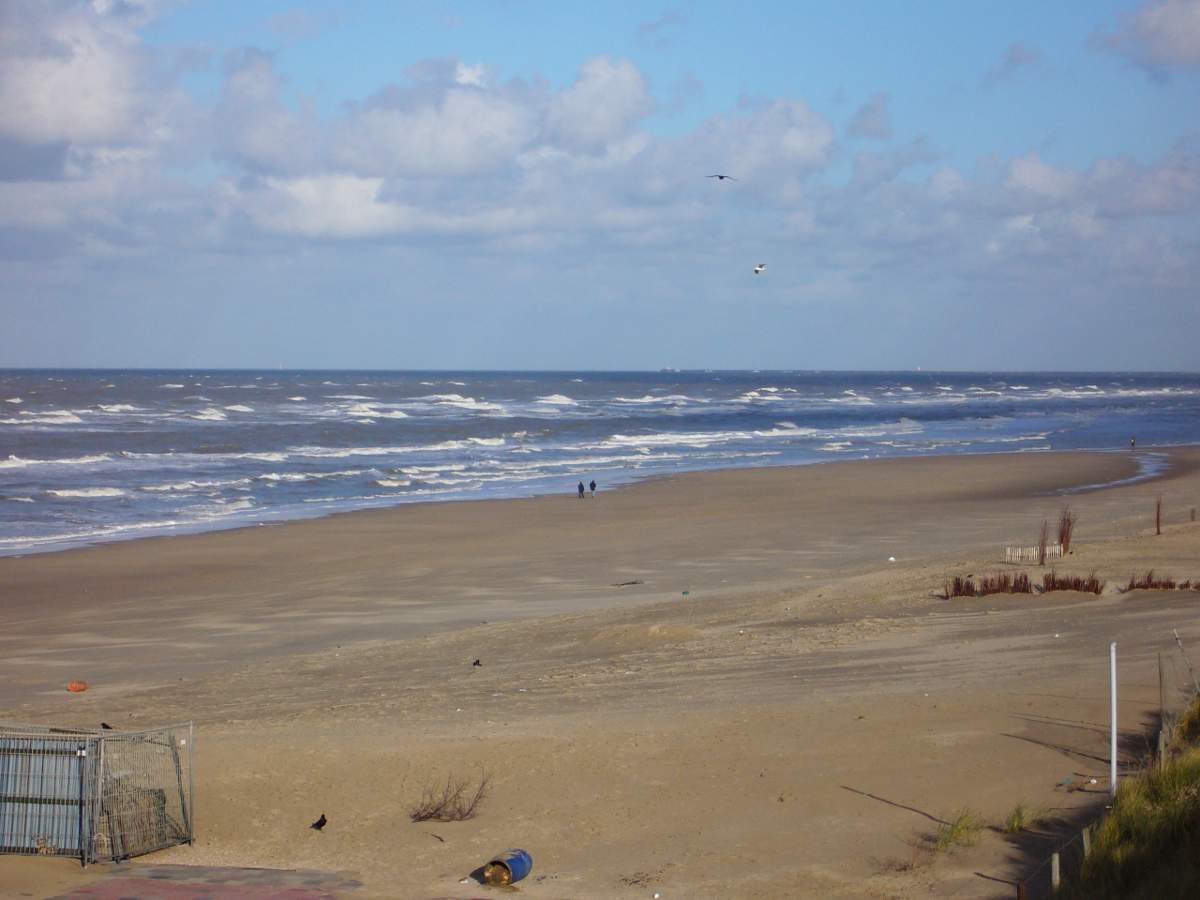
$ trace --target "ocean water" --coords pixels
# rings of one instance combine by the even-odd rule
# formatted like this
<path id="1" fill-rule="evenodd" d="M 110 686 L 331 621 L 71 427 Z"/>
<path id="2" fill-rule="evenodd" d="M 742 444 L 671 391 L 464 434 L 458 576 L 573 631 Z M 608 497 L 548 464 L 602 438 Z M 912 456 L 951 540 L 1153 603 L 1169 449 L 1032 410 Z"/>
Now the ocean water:
<path id="1" fill-rule="evenodd" d="M 1133 434 L 1141 446 L 1200 443 L 1200 374 L 870 372 L 693 372 L 625 373 L 0 370 L 0 555 L 20 554 L 154 534 L 201 531 L 410 502 L 573 493 L 578 481 L 598 481 L 601 490 L 650 475 L 713 468 L 819 463 L 839 459 L 1049 449 L 1126 450 Z"/>

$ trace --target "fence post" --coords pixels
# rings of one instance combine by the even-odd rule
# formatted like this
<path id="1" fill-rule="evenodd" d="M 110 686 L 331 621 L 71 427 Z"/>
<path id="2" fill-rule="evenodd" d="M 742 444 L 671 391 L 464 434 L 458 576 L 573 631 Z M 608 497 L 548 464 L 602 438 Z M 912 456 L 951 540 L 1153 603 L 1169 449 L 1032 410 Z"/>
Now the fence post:
<path id="1" fill-rule="evenodd" d="M 1081 832 L 1081 836 L 1083 851 L 1083 855 L 1084 859 L 1087 859 L 1091 851 L 1091 826 L 1087 825 Z"/>
<path id="2" fill-rule="evenodd" d="M 1110 676 L 1111 710 L 1110 766 L 1110 789 L 1112 797 L 1116 797 L 1118 776 L 1117 767 L 1117 736 L 1118 732 L 1117 711 L 1117 693 L 1116 642 L 1111 642 L 1110 647 Z"/>
<path id="3" fill-rule="evenodd" d="M 1061 884 L 1060 857 L 1058 852 L 1054 852 L 1051 858 L 1051 882 L 1052 888 L 1055 892 L 1060 888 Z"/>

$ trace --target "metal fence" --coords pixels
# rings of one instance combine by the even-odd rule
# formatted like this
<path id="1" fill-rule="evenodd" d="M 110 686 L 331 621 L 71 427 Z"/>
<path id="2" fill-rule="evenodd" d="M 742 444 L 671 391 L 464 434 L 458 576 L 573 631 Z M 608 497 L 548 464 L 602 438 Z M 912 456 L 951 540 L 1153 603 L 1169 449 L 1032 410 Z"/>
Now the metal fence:
<path id="1" fill-rule="evenodd" d="M 0 853 L 78 857 L 84 865 L 104 859 L 119 860 L 194 840 L 192 755 L 194 725 L 188 723 L 141 731 L 90 731 L 0 723 Z"/>

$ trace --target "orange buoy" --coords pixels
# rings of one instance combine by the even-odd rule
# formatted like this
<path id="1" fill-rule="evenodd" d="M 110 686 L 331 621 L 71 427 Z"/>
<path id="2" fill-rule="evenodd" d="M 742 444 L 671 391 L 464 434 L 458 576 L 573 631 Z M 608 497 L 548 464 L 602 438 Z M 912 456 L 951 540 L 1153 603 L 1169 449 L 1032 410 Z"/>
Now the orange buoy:
<path id="1" fill-rule="evenodd" d="M 85 681 L 73 680 L 67 683 L 67 691 L 75 693 L 84 692 L 89 688 L 89 684 Z"/>

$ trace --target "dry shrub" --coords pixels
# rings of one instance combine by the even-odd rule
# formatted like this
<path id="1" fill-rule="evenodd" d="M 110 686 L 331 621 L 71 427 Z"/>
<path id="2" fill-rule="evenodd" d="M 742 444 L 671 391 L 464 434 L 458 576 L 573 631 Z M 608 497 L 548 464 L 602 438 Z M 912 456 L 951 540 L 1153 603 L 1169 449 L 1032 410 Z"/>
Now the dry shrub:
<path id="1" fill-rule="evenodd" d="M 1032 593 L 1032 585 L 1027 574 L 1022 572 L 1015 574 L 1003 573 L 982 577 L 980 583 L 978 591 L 979 596 L 1001 593 Z"/>
<path id="2" fill-rule="evenodd" d="M 1160 578 L 1156 578 L 1152 569 L 1147 571 L 1143 577 L 1139 580 L 1135 575 L 1131 575 L 1130 580 L 1125 590 L 1130 591 L 1137 589 L 1168 590 L 1172 590 L 1176 588 L 1176 582 L 1169 576 Z"/>
<path id="3" fill-rule="evenodd" d="M 447 822 L 468 820 L 475 816 L 479 806 L 489 793 L 490 777 L 487 771 L 482 771 L 476 784 L 469 778 L 452 775 L 447 776 L 445 783 L 430 781 L 423 790 L 421 801 L 409 810 L 410 819 L 414 822 L 433 821 Z"/>
<path id="4" fill-rule="evenodd" d="M 1071 512 L 1070 507 L 1064 507 L 1060 514 L 1058 529 L 1058 541 L 1062 546 L 1063 553 L 1066 554 L 1070 551 L 1071 542 L 1074 528 L 1077 521 L 1077 516 Z"/>
<path id="5" fill-rule="evenodd" d="M 1102 593 L 1106 583 L 1099 580 L 1095 577 L 1094 571 L 1085 578 L 1081 576 L 1067 576 L 1059 575 L 1053 570 L 1043 576 L 1042 592 L 1067 590 L 1093 593 L 1098 595 Z"/>
<path id="6" fill-rule="evenodd" d="M 954 576 L 953 580 L 945 583 L 945 599 L 950 599 L 954 597 L 964 596 L 972 597 L 977 596 L 976 586 L 970 577 Z"/>

